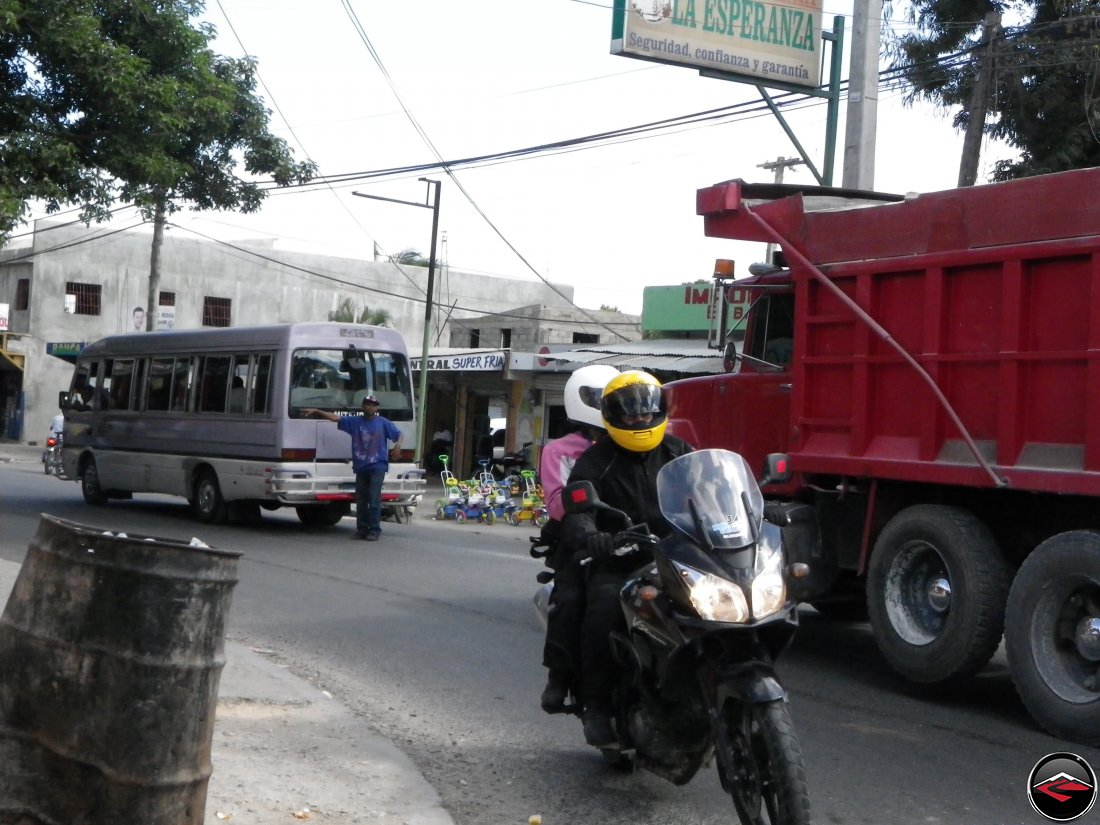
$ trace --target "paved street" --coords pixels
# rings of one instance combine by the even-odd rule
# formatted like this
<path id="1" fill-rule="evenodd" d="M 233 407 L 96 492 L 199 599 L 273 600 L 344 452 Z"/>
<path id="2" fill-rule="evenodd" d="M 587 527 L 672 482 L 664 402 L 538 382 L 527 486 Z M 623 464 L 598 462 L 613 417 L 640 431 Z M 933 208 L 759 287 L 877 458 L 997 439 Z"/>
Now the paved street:
<path id="1" fill-rule="evenodd" d="M 329 530 L 306 529 L 291 515 L 267 514 L 259 527 L 205 527 L 192 521 L 183 500 L 148 496 L 87 509 L 75 484 L 44 477 L 38 463 L 0 465 L 3 517 L 0 557 L 20 561 L 40 512 L 158 535 L 202 538 L 212 545 L 244 551 L 228 631 L 232 640 L 270 651 L 273 660 L 330 693 L 411 757 L 461 825 L 521 823 L 536 812 L 550 823 L 729 823 L 733 809 L 711 768 L 680 789 L 646 774 L 627 776 L 610 771 L 595 752 L 583 745 L 576 720 L 543 715 L 536 706 L 543 675 L 539 664 L 541 637 L 529 602 L 539 565 L 526 555 L 530 528 L 432 521 L 425 506 L 408 526 L 386 523 L 383 539 L 373 545 L 349 541 L 350 522 Z M 851 825 L 859 823 L 1042 823 L 1028 804 L 1023 786 L 1036 759 L 1068 746 L 1036 730 L 1017 700 L 1001 658 L 968 688 L 946 697 L 907 686 L 886 671 L 865 625 L 827 622 L 808 610 L 793 648 L 780 666 L 806 756 L 815 822 Z M 1100 751 L 1076 747 L 1077 752 L 1100 767 Z"/>

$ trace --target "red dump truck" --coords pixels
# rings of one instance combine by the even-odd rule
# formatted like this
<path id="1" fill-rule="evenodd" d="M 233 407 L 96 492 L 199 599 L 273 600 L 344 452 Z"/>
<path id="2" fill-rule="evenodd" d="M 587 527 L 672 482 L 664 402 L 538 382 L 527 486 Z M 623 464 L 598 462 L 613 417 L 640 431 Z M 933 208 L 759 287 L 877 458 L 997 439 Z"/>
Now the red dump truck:
<path id="1" fill-rule="evenodd" d="M 730 373 L 668 383 L 670 429 L 698 447 L 725 447 L 762 467 L 766 453 L 787 452 L 796 475 L 793 483 L 766 491 L 783 509 L 790 560 L 808 562 L 812 572 L 795 595 L 827 614 L 868 614 L 879 649 L 892 667 L 910 680 L 937 685 L 963 679 L 986 666 L 1004 638 L 1012 679 L 1024 705 L 1043 729 L 1072 741 L 1100 744 L 1100 168 L 900 198 L 849 197 L 842 191 L 727 182 L 699 190 L 696 203 L 708 236 L 778 244 L 780 262 L 734 283 L 754 296 Z"/>

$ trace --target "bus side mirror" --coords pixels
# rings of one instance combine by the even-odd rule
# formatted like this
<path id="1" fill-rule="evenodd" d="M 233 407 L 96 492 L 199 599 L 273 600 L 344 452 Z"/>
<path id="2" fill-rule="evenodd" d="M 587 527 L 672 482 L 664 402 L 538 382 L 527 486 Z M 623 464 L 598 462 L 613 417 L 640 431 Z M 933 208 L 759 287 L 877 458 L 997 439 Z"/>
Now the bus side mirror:
<path id="1" fill-rule="evenodd" d="M 71 405 L 70 398 L 70 393 L 67 391 L 60 391 L 58 399 L 58 409 L 62 410 L 69 409 Z"/>
<path id="2" fill-rule="evenodd" d="M 761 486 L 772 484 L 781 484 L 789 482 L 793 476 L 789 456 L 783 453 L 774 453 L 766 455 L 763 478 L 759 482 Z"/>
<path id="3" fill-rule="evenodd" d="M 581 481 L 568 484 L 562 491 L 561 500 L 566 515 L 584 512 L 599 506 L 599 499 L 595 487 L 590 481 Z"/>

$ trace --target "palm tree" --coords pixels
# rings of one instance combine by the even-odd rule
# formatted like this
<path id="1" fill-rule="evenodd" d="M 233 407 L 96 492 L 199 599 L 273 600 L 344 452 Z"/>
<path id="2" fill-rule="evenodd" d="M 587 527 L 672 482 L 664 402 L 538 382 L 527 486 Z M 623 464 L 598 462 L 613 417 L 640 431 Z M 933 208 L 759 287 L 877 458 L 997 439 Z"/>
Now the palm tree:
<path id="1" fill-rule="evenodd" d="M 383 309 L 372 310 L 366 304 L 358 310 L 355 301 L 351 298 L 344 298 L 336 309 L 328 312 L 328 320 L 338 322 L 364 324 L 379 326 L 389 326 L 392 318 L 389 312 Z"/>

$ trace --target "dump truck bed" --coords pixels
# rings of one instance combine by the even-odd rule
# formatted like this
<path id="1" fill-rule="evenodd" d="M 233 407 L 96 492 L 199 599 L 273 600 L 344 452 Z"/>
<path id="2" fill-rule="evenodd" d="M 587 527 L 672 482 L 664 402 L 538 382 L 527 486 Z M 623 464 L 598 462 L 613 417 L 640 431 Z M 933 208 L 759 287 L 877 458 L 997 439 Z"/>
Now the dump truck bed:
<path id="1" fill-rule="evenodd" d="M 812 194 L 796 194 L 773 200 L 749 184 L 732 181 L 699 191 L 697 203 L 708 236 L 780 242 L 790 263 L 796 296 L 794 356 L 791 368 L 791 454 L 802 472 L 1075 493 L 1100 493 L 1100 168 L 918 196 L 891 203 L 831 197 L 828 210 L 816 211 Z M 913 359 L 914 364 L 892 346 L 890 338 Z"/>

